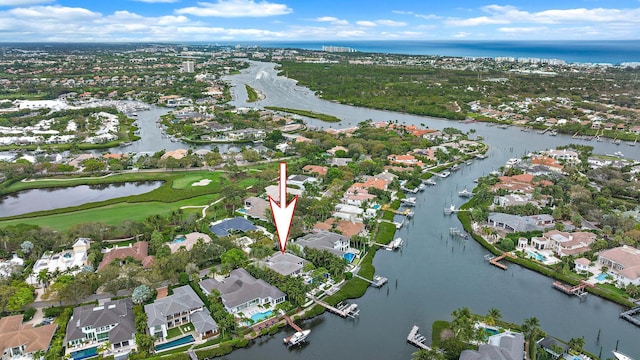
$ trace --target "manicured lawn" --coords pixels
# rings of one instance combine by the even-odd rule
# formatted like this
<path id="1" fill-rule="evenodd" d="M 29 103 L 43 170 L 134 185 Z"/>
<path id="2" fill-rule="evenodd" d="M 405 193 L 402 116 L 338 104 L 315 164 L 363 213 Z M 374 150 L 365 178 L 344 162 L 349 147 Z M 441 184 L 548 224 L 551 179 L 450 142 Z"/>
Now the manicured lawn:
<path id="1" fill-rule="evenodd" d="M 180 327 L 173 327 L 175 328 L 168 329 L 167 332 L 167 339 L 171 339 L 176 337 L 182 335 L 182 333 L 180 329 Z"/>
<path id="2" fill-rule="evenodd" d="M 95 221 L 115 225 L 119 224 L 127 220 L 138 221 L 143 220 L 152 215 L 164 215 L 183 206 L 190 205 L 205 205 L 213 201 L 219 197 L 218 193 L 196 197 L 172 203 L 154 202 L 128 203 L 120 203 L 78 211 L 32 218 L 28 218 L 9 220 L 0 222 L 0 227 L 22 223 L 32 224 L 49 227 L 55 230 L 64 230 L 74 225 L 81 223 Z M 197 209 L 201 213 L 201 209 Z"/>
<path id="3" fill-rule="evenodd" d="M 204 172 L 196 172 L 198 173 L 189 174 L 175 179 L 172 184 L 172 187 L 176 189 L 187 189 L 192 187 L 192 184 L 201 180 L 206 179 L 213 180 L 210 184 L 204 187 L 214 187 L 218 188 L 222 174 L 218 172 L 217 173 L 211 172 L 208 173 Z"/>

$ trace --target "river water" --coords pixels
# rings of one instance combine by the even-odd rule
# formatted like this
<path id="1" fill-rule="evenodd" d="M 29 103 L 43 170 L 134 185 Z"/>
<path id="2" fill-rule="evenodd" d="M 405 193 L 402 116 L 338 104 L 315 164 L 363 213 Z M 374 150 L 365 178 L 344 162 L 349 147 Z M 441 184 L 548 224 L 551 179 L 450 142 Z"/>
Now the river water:
<path id="1" fill-rule="evenodd" d="M 610 357 L 618 341 L 620 350 L 634 356 L 640 355 L 640 329 L 619 318 L 620 306 L 592 295 L 582 302 L 553 289 L 551 279 L 513 264 L 505 272 L 489 265 L 482 257 L 488 252 L 472 240 L 457 240 L 449 237 L 449 228 L 461 226 L 456 217 L 443 215 L 443 207 L 452 203 L 458 206 L 465 202 L 456 193 L 464 188 L 472 189 L 474 179 L 502 166 L 509 158 L 518 157 L 530 151 L 547 149 L 571 143 L 587 144 L 595 147 L 597 153 L 612 153 L 620 150 L 629 158 L 640 159 L 640 151 L 636 148 L 604 142 L 587 142 L 560 135 L 554 137 L 533 132 L 523 132 L 516 128 L 502 129 L 479 123 L 467 124 L 432 118 L 348 106 L 319 99 L 308 89 L 295 85 L 295 81 L 278 76 L 272 63 L 252 62 L 251 67 L 236 75 L 225 78 L 233 85 L 234 105 L 248 107 L 269 105 L 311 110 L 336 116 L 342 119 L 341 123 L 328 124 L 315 120 L 309 120 L 311 126 L 342 128 L 370 119 L 377 121 L 395 121 L 438 129 L 453 127 L 466 131 L 473 129 L 490 147 L 488 159 L 475 161 L 445 179 L 437 179 L 438 184 L 417 195 L 414 219 L 396 233 L 407 242 L 400 252 L 379 251 L 374 260 L 377 273 L 389 278 L 389 283 L 380 289 L 370 288 L 364 296 L 356 300 L 361 310 L 359 319 L 346 320 L 329 313 L 305 322 L 302 327 L 313 329 L 307 344 L 300 348 L 289 350 L 282 345 L 282 338 L 293 331 L 288 328 L 272 337 L 262 338 L 248 348 L 235 351 L 225 358 L 237 360 L 256 359 L 409 359 L 416 349 L 404 341 L 412 325 L 418 325 L 424 335 L 430 338 L 432 322 L 439 319 L 449 320 L 451 311 L 467 306 L 475 313 L 483 314 L 493 307 L 500 309 L 506 321 L 518 323 L 529 317 L 538 317 L 545 332 L 568 341 L 571 337 L 584 337 L 588 351 Z M 263 93 L 267 98 L 256 103 L 246 103 L 245 83 Z M 600 341 L 595 340 L 600 332 Z"/>
<path id="2" fill-rule="evenodd" d="M 103 201 L 110 199 L 146 193 L 161 186 L 163 181 L 146 181 L 144 182 L 132 182 L 108 184 L 90 185 L 84 185 L 69 187 L 25 190 L 10 194 L 0 198 L 0 217 L 13 216 L 38 211 L 49 210 L 80 205 L 91 202 Z"/>

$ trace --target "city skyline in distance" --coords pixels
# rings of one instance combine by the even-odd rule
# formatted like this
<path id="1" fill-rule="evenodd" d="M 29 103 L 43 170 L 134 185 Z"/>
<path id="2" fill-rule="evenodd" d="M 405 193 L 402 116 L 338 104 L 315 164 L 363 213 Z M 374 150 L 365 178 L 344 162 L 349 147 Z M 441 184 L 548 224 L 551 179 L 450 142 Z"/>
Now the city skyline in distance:
<path id="1" fill-rule="evenodd" d="M 570 0 L 559 3 L 546 0 L 531 3 L 515 0 L 505 3 L 498 3 L 494 0 L 480 2 L 471 0 L 438 3 L 403 0 L 384 2 L 345 1 L 327 0 L 322 2 L 291 0 L 221 0 L 203 1 L 181 0 L 122 0 L 89 2 L 76 0 L 0 0 L 0 42 L 189 42 L 276 41 L 435 40 L 640 40 L 640 0 L 621 0 L 613 3 L 597 0 Z"/>

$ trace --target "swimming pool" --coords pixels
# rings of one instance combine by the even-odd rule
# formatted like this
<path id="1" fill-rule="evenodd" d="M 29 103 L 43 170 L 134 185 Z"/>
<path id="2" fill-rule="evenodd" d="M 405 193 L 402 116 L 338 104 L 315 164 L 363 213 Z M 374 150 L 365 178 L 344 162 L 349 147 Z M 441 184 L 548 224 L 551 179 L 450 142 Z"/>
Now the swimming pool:
<path id="1" fill-rule="evenodd" d="M 251 317 L 252 322 L 255 323 L 256 323 L 260 321 L 273 315 L 273 311 L 269 310 L 269 311 L 258 313 L 253 314 Z"/>
<path id="2" fill-rule="evenodd" d="M 160 351 L 175 347 L 182 345 L 184 345 L 195 341 L 193 335 L 189 335 L 184 337 L 170 341 L 166 343 L 160 344 L 155 346 L 155 351 Z"/>
<path id="3" fill-rule="evenodd" d="M 186 238 L 184 235 L 178 235 L 180 236 L 176 236 L 174 240 L 173 239 L 172 244 L 175 244 L 183 242 L 187 239 Z"/>
<path id="4" fill-rule="evenodd" d="M 342 256 L 349 262 L 347 263 L 350 263 L 355 259 L 356 255 L 352 253 L 346 253 Z"/>
<path id="5" fill-rule="evenodd" d="M 91 347 L 93 348 L 89 348 L 74 352 L 70 352 L 71 359 L 75 360 L 79 360 L 97 356 L 97 347 Z"/>
<path id="6" fill-rule="evenodd" d="M 242 214 L 246 214 L 247 210 L 244 208 L 240 208 L 242 209 L 239 209 L 236 211 Z"/>
<path id="7" fill-rule="evenodd" d="M 608 275 L 607 273 L 602 273 L 600 274 L 595 278 L 599 281 L 605 281 L 608 279 L 606 279 Z"/>
<path id="8" fill-rule="evenodd" d="M 537 253 L 529 251 L 527 251 L 528 255 L 533 258 L 541 262 L 545 261 L 546 259 L 546 257 L 544 255 Z"/>
<path id="9" fill-rule="evenodd" d="M 376 204 L 371 207 L 376 210 L 380 209 L 381 206 L 378 204 Z"/>

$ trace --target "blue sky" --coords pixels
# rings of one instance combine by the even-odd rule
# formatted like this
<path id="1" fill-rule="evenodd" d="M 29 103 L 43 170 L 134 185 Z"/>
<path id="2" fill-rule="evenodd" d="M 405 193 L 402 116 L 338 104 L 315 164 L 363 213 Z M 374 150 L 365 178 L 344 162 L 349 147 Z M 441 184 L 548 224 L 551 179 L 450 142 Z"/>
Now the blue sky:
<path id="1" fill-rule="evenodd" d="M 114 41 L 169 41 L 220 42 L 228 41 L 375 40 L 585 40 L 640 39 L 640 0 L 573 0 L 553 1 L 547 0 L 525 1 L 516 0 L 505 2 L 475 0 L 455 1 L 378 0 L 360 1 L 336 0 L 130 0 L 0 0 L 0 42 L 17 41 Z"/>

